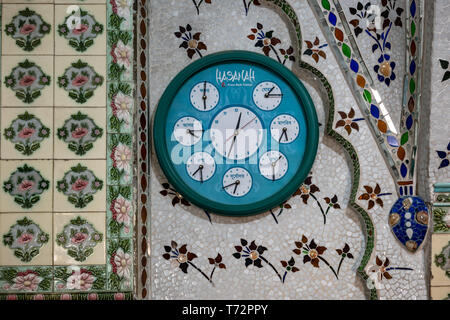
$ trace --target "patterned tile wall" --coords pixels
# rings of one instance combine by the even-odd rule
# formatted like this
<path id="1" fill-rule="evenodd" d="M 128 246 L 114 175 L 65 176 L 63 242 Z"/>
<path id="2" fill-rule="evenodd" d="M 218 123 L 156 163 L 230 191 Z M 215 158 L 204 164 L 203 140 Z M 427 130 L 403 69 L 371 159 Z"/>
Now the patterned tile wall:
<path id="1" fill-rule="evenodd" d="M 133 287 L 133 245 L 132 241 L 133 219 L 132 171 L 133 75 L 133 10 L 131 1 L 80 0 L 48 0 L 10 1 L 4 0 L 1 9 L 1 80 L 0 129 L 2 133 L 0 147 L 0 179 L 2 187 L 0 195 L 0 299 L 67 299 L 130 298 Z"/>

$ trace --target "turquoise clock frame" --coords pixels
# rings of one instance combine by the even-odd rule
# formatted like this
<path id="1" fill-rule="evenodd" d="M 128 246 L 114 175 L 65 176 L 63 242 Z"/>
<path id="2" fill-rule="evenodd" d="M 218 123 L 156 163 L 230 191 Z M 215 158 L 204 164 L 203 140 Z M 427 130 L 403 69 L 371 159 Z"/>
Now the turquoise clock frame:
<path id="1" fill-rule="evenodd" d="M 263 213 L 278 206 L 291 197 L 303 182 L 310 171 L 317 153 L 319 135 L 317 115 L 311 97 L 302 83 L 293 72 L 278 62 L 261 54 L 247 51 L 225 51 L 209 55 L 192 63 L 180 72 L 172 81 L 166 89 L 159 101 L 153 121 L 153 143 L 160 166 L 170 184 L 186 199 L 195 205 L 211 213 L 228 216 L 248 216 Z M 204 69 L 227 62 L 240 62 L 256 64 L 281 77 L 291 88 L 301 103 L 305 117 L 307 128 L 306 146 L 301 165 L 293 177 L 282 191 L 272 196 L 260 201 L 244 205 L 224 205 L 206 198 L 183 181 L 176 171 L 167 148 L 166 139 L 166 121 L 171 104 L 178 91 L 189 78 Z"/>

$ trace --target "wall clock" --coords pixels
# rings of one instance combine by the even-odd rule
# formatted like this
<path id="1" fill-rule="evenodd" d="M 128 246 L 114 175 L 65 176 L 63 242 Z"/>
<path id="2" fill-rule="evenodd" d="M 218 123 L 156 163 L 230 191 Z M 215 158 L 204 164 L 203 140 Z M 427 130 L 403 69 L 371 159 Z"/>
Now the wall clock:
<path id="1" fill-rule="evenodd" d="M 265 212 L 287 200 L 303 182 L 311 168 L 317 151 L 318 141 L 318 120 L 312 100 L 302 83 L 289 69 L 264 55 L 243 51 L 228 51 L 209 55 L 189 65 L 174 78 L 160 99 L 153 121 L 153 142 L 158 161 L 167 179 L 180 194 L 192 203 L 212 213 L 233 216 L 244 216 Z"/>

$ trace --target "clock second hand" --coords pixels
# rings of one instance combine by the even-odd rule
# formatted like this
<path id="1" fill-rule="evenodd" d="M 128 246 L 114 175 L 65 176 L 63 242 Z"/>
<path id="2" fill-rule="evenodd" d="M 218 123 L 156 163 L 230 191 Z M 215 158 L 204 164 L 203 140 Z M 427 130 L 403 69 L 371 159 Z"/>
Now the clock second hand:
<path id="1" fill-rule="evenodd" d="M 239 133 L 239 129 L 242 113 L 242 111 L 239 115 L 239 116 L 235 130 L 235 131 L 232 137 L 234 137 L 233 141 L 230 147 L 228 155 L 232 154 L 231 153 L 231 150 L 236 140 L 237 136 Z M 228 142 L 228 139 L 227 140 Z"/>
<path id="2" fill-rule="evenodd" d="M 204 81 L 204 86 L 203 97 L 202 95 L 204 109 L 206 109 L 206 98 L 207 100 L 206 91 L 206 87 L 207 83 L 208 82 Z"/>

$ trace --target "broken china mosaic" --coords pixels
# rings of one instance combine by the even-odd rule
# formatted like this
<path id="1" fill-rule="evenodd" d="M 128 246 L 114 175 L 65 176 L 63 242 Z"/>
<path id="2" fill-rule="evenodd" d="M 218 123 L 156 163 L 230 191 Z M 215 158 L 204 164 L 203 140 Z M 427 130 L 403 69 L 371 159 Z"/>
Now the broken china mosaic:
<path id="1" fill-rule="evenodd" d="M 35 6 L 28 7 L 26 3 L 18 5 L 17 13 L 8 21 L 3 20 L 2 36 L 13 39 L 14 45 L 22 50 L 21 59 L 2 80 L 6 90 L 11 90 L 14 97 L 27 107 L 8 123 L 2 124 L 2 143 L 11 144 L 24 158 L 24 164 L 8 172 L 1 172 L 2 197 L 10 197 L 17 207 L 22 209 L 20 218 L 3 229 L 1 236 L 3 247 L 21 263 L 17 266 L 0 266 L 0 300 L 35 300 L 58 299 L 64 300 L 131 299 L 133 287 L 133 263 L 134 259 L 132 231 L 134 224 L 132 183 L 133 179 L 132 161 L 134 109 L 133 58 L 133 0 L 111 0 L 102 5 L 86 5 L 81 3 L 67 11 L 65 16 L 49 19 Z M 93 100 L 102 101 L 98 87 L 108 87 L 105 114 L 108 118 L 106 128 L 97 118 L 76 109 L 56 126 L 43 125 L 43 120 L 33 112 L 32 104 L 39 99 L 43 99 L 55 89 L 55 94 L 65 94 L 77 106 L 82 107 Z M 80 159 L 79 163 L 68 166 L 63 173 L 54 172 L 53 183 L 51 171 L 44 171 L 26 161 L 42 148 L 42 142 L 55 137 L 71 155 L 68 159 Z M 56 40 L 69 46 L 73 56 L 83 55 L 67 64 L 61 73 L 47 73 L 40 57 L 26 55 L 42 46 L 43 40 L 54 32 Z M 56 214 L 54 228 L 41 221 L 35 223 L 33 216 L 40 217 L 41 211 L 29 216 L 27 212 L 40 203 L 44 194 L 53 192 L 63 194 L 73 213 L 68 214 L 69 219 L 64 225 Z M 97 217 L 91 221 L 85 214 L 79 215 L 74 213 L 103 198 L 98 194 L 106 189 L 106 202 L 101 210 L 106 212 L 106 229 L 99 229 Z M 105 174 L 99 176 L 98 168 L 90 167 L 89 151 L 98 148 L 99 139 L 105 137 L 110 144 L 103 157 L 107 165 Z M 43 248 L 58 247 L 74 262 L 66 266 L 43 262 L 53 258 L 42 259 Z M 97 64 L 90 64 L 90 49 L 103 47 L 107 67 L 105 75 Z M 101 255 L 103 249 L 105 253 L 104 262 L 97 265 L 86 264 L 92 257 Z M 100 36 L 105 34 L 107 40 L 103 43 Z M 122 132 L 128 133 L 125 138 L 117 133 Z M 8 9 L 12 11 L 11 4 L 4 4 Z M 32 158 L 39 163 L 43 160 Z M 55 234 L 47 233 L 53 229 Z M 50 93 L 43 91 L 47 87 Z"/>

